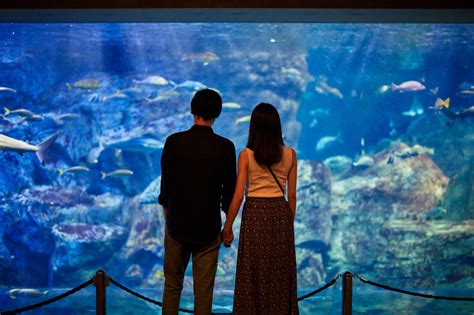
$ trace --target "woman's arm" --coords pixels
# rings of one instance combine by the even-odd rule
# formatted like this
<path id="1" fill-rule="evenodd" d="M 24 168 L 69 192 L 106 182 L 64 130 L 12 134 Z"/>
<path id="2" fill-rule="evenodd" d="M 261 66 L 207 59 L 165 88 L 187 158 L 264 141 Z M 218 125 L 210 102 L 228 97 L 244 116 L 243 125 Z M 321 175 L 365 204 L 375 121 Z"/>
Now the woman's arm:
<path id="1" fill-rule="evenodd" d="M 296 154 L 294 150 L 292 148 L 292 165 L 289 173 L 288 180 L 288 202 L 293 216 L 293 220 L 295 218 L 296 206 L 296 193 L 297 171 L 297 163 Z"/>
<path id="2" fill-rule="evenodd" d="M 224 226 L 223 230 L 223 234 L 224 246 L 229 247 L 233 239 L 232 225 L 237 215 L 243 200 L 245 186 L 247 178 L 248 168 L 248 157 L 246 151 L 242 150 L 239 154 L 238 161 L 238 172 L 235 191 L 231 202 Z"/>

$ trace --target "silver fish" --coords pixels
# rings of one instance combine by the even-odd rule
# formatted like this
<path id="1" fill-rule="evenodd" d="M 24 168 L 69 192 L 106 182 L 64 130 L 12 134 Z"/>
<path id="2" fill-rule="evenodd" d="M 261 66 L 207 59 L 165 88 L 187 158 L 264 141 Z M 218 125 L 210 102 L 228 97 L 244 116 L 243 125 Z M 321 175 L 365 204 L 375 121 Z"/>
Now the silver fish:
<path id="1" fill-rule="evenodd" d="M 59 132 L 57 132 L 39 144 L 37 145 L 32 145 L 20 140 L 19 140 L 0 134 L 0 151 L 7 151 L 16 152 L 22 154 L 25 152 L 34 152 L 40 161 L 44 166 L 45 154 L 48 149 L 55 141 L 59 135 Z"/>
<path id="2" fill-rule="evenodd" d="M 18 297 L 36 298 L 48 295 L 48 291 L 41 291 L 37 289 L 30 289 L 26 288 L 24 289 L 12 289 L 7 292 L 11 299 L 15 299 Z"/>
<path id="3" fill-rule="evenodd" d="M 101 172 L 101 179 L 103 180 L 107 177 L 119 176 L 128 175 L 133 175 L 134 173 L 133 171 L 126 169 L 120 169 L 109 173 Z"/>

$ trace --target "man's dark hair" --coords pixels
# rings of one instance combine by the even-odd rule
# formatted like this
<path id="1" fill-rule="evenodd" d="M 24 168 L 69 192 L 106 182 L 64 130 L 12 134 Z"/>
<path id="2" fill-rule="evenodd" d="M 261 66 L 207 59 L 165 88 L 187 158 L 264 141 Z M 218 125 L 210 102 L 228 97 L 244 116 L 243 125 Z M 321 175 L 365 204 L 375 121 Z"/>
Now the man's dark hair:
<path id="1" fill-rule="evenodd" d="M 216 91 L 209 89 L 204 89 L 195 93 L 195 94 L 191 102 L 191 114 L 202 117 L 205 121 L 210 120 L 219 117 L 222 110 L 222 100 L 220 95 Z"/>
<path id="2" fill-rule="evenodd" d="M 254 159 L 260 164 L 270 166 L 280 161 L 282 157 L 282 147 L 284 144 L 282 136 L 282 133 L 280 117 L 277 110 L 273 105 L 266 103 L 261 103 L 255 107 L 251 115 L 247 147 L 254 151 Z"/>

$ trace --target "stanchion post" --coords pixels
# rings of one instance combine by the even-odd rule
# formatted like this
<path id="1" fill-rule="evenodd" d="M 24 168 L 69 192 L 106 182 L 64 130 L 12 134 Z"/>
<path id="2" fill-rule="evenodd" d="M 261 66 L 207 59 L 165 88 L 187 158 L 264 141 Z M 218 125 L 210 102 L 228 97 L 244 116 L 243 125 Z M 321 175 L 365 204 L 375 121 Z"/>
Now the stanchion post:
<path id="1" fill-rule="evenodd" d="M 342 299 L 342 315 L 352 315 L 352 275 L 350 272 L 346 271 L 343 276 L 343 280 Z"/>
<path id="2" fill-rule="evenodd" d="M 95 277 L 94 278 L 94 285 L 96 288 L 96 315 L 106 315 L 106 288 L 109 284 L 108 278 L 104 271 L 100 269 L 96 273 Z"/>

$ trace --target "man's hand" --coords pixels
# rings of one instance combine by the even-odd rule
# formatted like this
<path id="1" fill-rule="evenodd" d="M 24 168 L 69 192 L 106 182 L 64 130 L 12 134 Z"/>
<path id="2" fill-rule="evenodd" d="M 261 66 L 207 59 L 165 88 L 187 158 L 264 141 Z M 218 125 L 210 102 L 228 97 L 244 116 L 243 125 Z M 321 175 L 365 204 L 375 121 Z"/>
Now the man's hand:
<path id="1" fill-rule="evenodd" d="M 234 238 L 233 234 L 232 229 L 228 229 L 224 228 L 222 231 L 222 235 L 223 241 L 225 247 L 230 247 L 232 242 Z"/>

